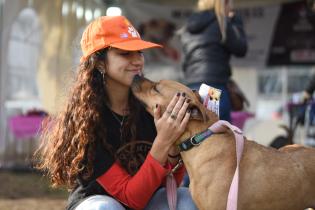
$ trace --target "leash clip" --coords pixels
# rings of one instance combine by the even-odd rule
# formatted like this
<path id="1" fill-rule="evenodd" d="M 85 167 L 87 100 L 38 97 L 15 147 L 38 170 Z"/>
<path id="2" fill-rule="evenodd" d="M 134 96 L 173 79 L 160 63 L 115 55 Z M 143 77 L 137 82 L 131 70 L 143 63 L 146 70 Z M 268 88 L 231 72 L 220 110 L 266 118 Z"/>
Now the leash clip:
<path id="1" fill-rule="evenodd" d="M 197 146 L 201 144 L 201 142 L 196 142 L 195 139 L 196 135 L 195 135 L 191 137 L 190 140 L 191 144 L 195 146 Z"/>
<path id="2" fill-rule="evenodd" d="M 183 164 L 183 160 L 180 158 L 178 162 L 175 167 L 171 170 L 171 173 L 175 173 Z"/>

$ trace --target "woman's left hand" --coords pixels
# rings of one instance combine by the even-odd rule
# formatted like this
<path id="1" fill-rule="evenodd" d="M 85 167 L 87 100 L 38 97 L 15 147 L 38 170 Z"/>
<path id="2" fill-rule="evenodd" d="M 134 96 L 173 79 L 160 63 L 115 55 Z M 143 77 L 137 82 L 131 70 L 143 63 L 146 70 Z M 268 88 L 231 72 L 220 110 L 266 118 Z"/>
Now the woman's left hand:
<path id="1" fill-rule="evenodd" d="M 189 120 L 190 113 L 187 110 L 190 100 L 186 98 L 184 93 L 179 94 L 175 95 L 167 107 L 165 112 L 161 116 L 161 109 L 159 105 L 155 108 L 154 113 L 154 118 L 155 124 L 157 131 L 157 135 L 152 147 L 151 151 L 151 155 L 161 162 L 161 163 L 165 163 L 167 159 L 169 151 L 177 139 L 181 136 L 184 131 Z"/>

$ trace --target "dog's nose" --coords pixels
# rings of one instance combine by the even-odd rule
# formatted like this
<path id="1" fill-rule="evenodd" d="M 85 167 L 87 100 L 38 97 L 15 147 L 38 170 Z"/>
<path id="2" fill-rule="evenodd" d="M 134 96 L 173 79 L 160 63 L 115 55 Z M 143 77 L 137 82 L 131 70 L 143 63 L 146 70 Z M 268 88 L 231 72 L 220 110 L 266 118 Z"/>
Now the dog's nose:
<path id="1" fill-rule="evenodd" d="M 137 75 L 135 75 L 132 81 L 131 87 L 133 91 L 139 91 L 140 87 L 140 85 L 144 79 L 143 76 Z"/>
<path id="2" fill-rule="evenodd" d="M 136 83 L 136 84 L 140 82 L 143 78 L 143 77 L 137 74 L 137 75 L 134 76 L 133 81 L 132 83 Z"/>

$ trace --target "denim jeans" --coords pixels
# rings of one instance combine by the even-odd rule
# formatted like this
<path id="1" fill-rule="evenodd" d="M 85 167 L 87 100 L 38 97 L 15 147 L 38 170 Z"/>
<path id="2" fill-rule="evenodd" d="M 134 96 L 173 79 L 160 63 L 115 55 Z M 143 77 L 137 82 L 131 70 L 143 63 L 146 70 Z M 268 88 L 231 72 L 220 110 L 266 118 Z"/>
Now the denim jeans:
<path id="1" fill-rule="evenodd" d="M 125 210 L 125 208 L 116 200 L 111 197 L 104 195 L 96 195 L 88 197 L 79 204 L 75 209 L 76 210 Z"/>
<path id="2" fill-rule="evenodd" d="M 84 200 L 77 206 L 75 210 L 126 210 L 118 201 L 111 197 L 104 195 L 95 195 L 89 197 Z M 147 205 L 144 210 L 169 210 L 167 201 L 166 190 L 165 188 L 161 188 L 155 193 Z M 193 201 L 192 200 L 190 193 L 188 189 L 189 188 L 181 187 L 177 189 L 177 210 L 198 210 Z"/>
<path id="3" fill-rule="evenodd" d="M 193 201 L 191 197 L 191 195 L 188 188 L 184 187 L 181 187 L 177 189 L 177 210 L 198 210 Z M 144 210 L 169 210 L 169 207 L 167 201 L 166 188 L 161 188 L 161 189 L 157 191 L 147 205 Z"/>

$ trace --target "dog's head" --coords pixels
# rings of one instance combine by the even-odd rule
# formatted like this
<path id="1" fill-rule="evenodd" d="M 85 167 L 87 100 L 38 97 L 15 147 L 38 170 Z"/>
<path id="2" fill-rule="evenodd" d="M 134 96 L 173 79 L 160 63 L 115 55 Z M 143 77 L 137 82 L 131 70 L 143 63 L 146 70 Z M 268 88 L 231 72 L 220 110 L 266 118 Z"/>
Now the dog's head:
<path id="1" fill-rule="evenodd" d="M 192 99 L 191 100 L 189 107 L 191 111 L 191 120 L 201 121 L 204 123 L 211 121 L 212 122 L 216 121 L 217 119 L 216 115 L 205 108 L 202 103 L 199 94 L 186 86 L 182 84 L 175 81 L 169 80 L 162 80 L 158 82 L 154 82 L 143 77 L 139 76 L 135 76 L 132 85 L 132 91 L 137 98 L 144 104 L 148 112 L 153 116 L 153 110 L 157 103 L 161 108 L 163 114 L 166 108 L 173 97 L 176 93 L 181 92 L 179 93 L 186 92 L 186 98 Z"/>

